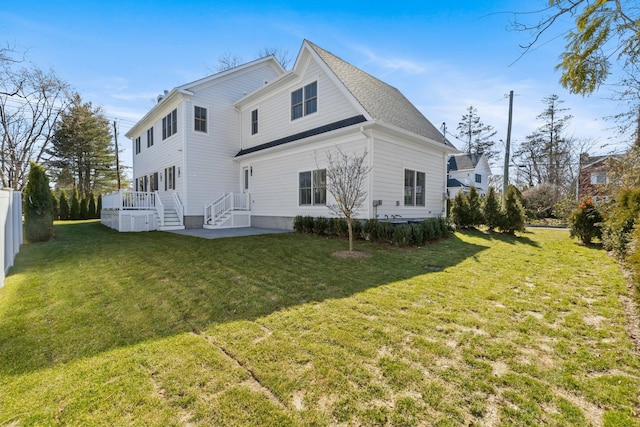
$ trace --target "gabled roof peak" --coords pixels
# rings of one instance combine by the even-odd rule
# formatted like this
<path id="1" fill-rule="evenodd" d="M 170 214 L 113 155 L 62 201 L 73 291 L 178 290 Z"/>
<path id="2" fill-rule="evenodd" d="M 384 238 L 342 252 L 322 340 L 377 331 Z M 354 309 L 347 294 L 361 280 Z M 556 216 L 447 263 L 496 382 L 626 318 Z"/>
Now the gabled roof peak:
<path id="1" fill-rule="evenodd" d="M 455 148 L 442 134 L 399 90 L 347 62 L 330 52 L 305 39 L 302 46 L 307 46 L 317 55 L 364 109 L 373 120 L 391 125 L 444 144 L 451 148 Z"/>

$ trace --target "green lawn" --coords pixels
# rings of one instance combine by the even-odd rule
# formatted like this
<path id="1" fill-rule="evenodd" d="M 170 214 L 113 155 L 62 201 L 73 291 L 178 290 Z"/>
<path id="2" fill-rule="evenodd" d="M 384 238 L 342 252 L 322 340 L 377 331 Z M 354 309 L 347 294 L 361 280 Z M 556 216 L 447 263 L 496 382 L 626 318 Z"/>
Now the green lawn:
<path id="1" fill-rule="evenodd" d="M 640 361 L 625 330 L 625 316 L 618 296 L 627 293 L 618 265 L 600 249 L 578 245 L 569 239 L 567 231 L 536 229 L 518 238 L 474 232 L 458 233 L 446 241 L 412 250 L 358 242 L 355 248 L 373 254 L 369 259 L 338 259 L 330 253 L 346 248 L 346 241 L 305 235 L 287 234 L 208 240 L 165 233 L 118 233 L 95 222 L 57 223 L 55 242 L 24 245 L 0 293 L 0 425 L 243 425 L 260 426 L 298 425 L 393 426 L 430 425 L 493 425 L 640 426 Z"/>

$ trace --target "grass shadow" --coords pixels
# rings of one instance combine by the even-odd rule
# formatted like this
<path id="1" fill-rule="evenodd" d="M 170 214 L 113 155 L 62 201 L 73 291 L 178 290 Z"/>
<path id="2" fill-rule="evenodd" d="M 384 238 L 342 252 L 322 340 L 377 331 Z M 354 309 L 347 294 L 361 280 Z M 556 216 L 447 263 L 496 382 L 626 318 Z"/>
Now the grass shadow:
<path id="1" fill-rule="evenodd" d="M 292 306 L 350 296 L 368 289 L 455 265 L 489 247 L 464 241 L 458 236 L 421 248 L 401 249 L 358 241 L 356 249 L 372 253 L 371 258 L 343 259 L 332 257 L 330 253 L 344 249 L 345 241 L 301 234 L 281 234 L 210 240 L 161 232 L 141 233 L 118 233 L 95 222 L 57 223 L 55 241 L 24 245 L 0 293 L 0 373 L 14 375 L 50 367 L 119 347 L 191 331 L 197 332 L 215 324 L 240 320 L 253 320 Z M 485 238 L 509 241 L 507 236 Z"/>

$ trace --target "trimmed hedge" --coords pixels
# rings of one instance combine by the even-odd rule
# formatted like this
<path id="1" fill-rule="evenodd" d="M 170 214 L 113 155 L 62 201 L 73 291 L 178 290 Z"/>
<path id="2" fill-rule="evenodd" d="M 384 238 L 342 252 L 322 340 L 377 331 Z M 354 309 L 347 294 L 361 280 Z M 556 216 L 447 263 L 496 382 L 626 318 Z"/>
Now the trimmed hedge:
<path id="1" fill-rule="evenodd" d="M 445 218 L 431 218 L 419 222 L 403 224 L 394 224 L 373 219 L 368 219 L 364 221 L 354 220 L 352 224 L 354 238 L 374 242 L 388 243 L 398 246 L 418 246 L 447 237 L 453 232 L 450 222 Z M 347 237 L 347 221 L 343 218 L 331 218 L 304 216 L 295 216 L 294 221 L 294 230 L 299 233 Z"/>

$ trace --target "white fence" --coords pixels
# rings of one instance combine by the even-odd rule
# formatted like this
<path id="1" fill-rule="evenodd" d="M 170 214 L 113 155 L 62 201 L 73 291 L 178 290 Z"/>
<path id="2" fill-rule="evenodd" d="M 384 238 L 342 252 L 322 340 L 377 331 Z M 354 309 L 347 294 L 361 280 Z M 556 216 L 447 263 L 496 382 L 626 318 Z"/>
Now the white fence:
<path id="1" fill-rule="evenodd" d="M 18 252 L 23 241 L 22 212 L 22 193 L 8 189 L 2 189 L 0 192 L 0 233 L 4 244 L 0 246 L 0 261 L 2 264 L 0 271 L 0 287 L 4 286 L 4 280 L 9 268 L 13 265 L 15 257 Z"/>

